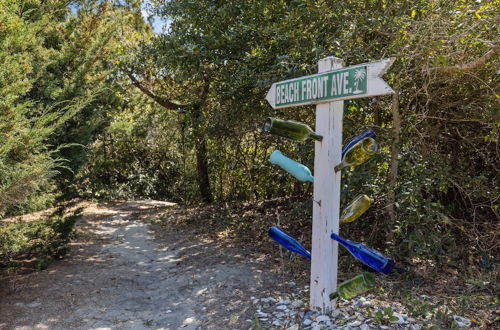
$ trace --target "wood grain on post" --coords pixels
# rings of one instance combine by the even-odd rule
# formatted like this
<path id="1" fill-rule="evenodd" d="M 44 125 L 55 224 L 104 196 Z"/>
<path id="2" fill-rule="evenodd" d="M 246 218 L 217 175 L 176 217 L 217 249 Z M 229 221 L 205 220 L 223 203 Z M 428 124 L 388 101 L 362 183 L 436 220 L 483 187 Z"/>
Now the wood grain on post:
<path id="1" fill-rule="evenodd" d="M 314 177 L 314 191 L 312 237 L 312 254 L 310 292 L 310 306 L 312 310 L 319 311 L 324 314 L 330 314 L 335 308 L 335 301 L 330 301 L 329 294 L 336 291 L 337 281 L 338 247 L 338 243 L 330 238 L 330 233 L 339 233 L 340 195 L 341 171 L 334 173 L 334 167 L 341 162 L 342 134 L 342 125 L 344 101 L 336 101 L 316 105 L 316 133 L 323 136 L 323 140 L 315 144 Z M 318 61 L 318 72 L 321 73 L 341 68 L 345 65 L 341 59 L 334 57 L 328 57 Z"/>

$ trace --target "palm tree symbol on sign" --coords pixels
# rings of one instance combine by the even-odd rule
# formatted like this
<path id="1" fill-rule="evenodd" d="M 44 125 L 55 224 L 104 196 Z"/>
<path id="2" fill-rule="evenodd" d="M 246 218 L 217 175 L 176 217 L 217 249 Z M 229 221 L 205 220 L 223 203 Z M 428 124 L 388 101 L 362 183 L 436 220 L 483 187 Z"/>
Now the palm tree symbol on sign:
<path id="1" fill-rule="evenodd" d="M 362 81 L 366 78 L 366 69 L 364 68 L 359 68 L 361 69 L 356 69 L 354 75 L 354 91 L 351 93 L 356 94 L 358 94 L 363 92 L 363 90 L 359 90 L 358 87 Z"/>

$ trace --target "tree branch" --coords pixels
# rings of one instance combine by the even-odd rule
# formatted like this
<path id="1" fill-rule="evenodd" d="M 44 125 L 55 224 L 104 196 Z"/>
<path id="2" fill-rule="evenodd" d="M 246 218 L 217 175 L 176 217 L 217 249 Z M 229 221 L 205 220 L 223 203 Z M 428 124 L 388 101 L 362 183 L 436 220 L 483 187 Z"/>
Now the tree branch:
<path id="1" fill-rule="evenodd" d="M 155 94 L 138 80 L 133 76 L 132 72 L 128 71 L 127 70 L 127 75 L 131 80 L 133 84 L 134 85 L 146 95 L 150 97 L 152 99 L 157 103 L 163 107 L 172 110 L 178 110 L 186 106 L 174 103 L 167 99 L 159 96 Z"/>
<path id="2" fill-rule="evenodd" d="M 483 125 L 489 126 L 491 125 L 487 123 L 478 119 L 456 119 L 437 117 L 433 116 L 423 115 L 422 118 L 427 119 L 432 119 L 444 121 L 453 122 L 470 122 L 479 123 Z"/>
<path id="3" fill-rule="evenodd" d="M 483 65 L 491 58 L 500 51 L 500 45 L 496 45 L 482 56 L 475 60 L 468 63 L 459 65 L 443 67 L 436 67 L 432 69 L 440 72 L 449 73 L 453 73 L 461 71 L 465 71 L 472 70 Z"/>

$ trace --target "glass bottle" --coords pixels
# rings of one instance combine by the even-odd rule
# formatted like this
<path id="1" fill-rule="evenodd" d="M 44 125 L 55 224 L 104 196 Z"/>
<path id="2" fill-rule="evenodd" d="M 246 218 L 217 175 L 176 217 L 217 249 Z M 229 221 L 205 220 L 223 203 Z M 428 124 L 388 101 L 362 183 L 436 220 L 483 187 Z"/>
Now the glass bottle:
<path id="1" fill-rule="evenodd" d="M 314 178 L 312 175 L 310 170 L 305 166 L 283 155 L 279 150 L 274 150 L 271 154 L 269 159 L 271 163 L 275 164 L 279 166 L 300 181 L 304 182 L 308 181 L 310 182 L 314 182 Z"/>
<path id="2" fill-rule="evenodd" d="M 353 146 L 358 142 L 364 138 L 369 137 L 375 139 L 376 139 L 376 133 L 371 129 L 366 129 L 355 137 L 349 141 L 342 151 L 341 156 L 343 158 L 346 152 Z"/>
<path id="3" fill-rule="evenodd" d="M 329 295 L 331 300 L 340 297 L 344 299 L 351 299 L 375 287 L 375 279 L 372 273 L 364 272 L 358 275 L 353 278 L 342 283 L 337 287 L 337 291 Z"/>
<path id="4" fill-rule="evenodd" d="M 378 145 L 374 139 L 369 137 L 365 137 L 356 143 L 349 149 L 345 152 L 342 158 L 342 162 L 334 168 L 336 172 L 346 167 L 357 166 L 363 163 L 374 155 L 378 149 Z"/>
<path id="5" fill-rule="evenodd" d="M 345 247 L 355 257 L 360 261 L 366 265 L 383 274 L 387 274 L 391 271 L 394 266 L 394 261 L 387 256 L 383 254 L 364 244 L 348 240 L 341 237 L 333 233 L 332 232 L 331 238 L 337 241 Z"/>
<path id="6" fill-rule="evenodd" d="M 340 220 L 340 224 L 348 223 L 354 221 L 366 211 L 371 205 L 373 201 L 369 196 L 365 195 L 359 195 L 344 209 L 341 215 Z"/>
<path id="7" fill-rule="evenodd" d="M 283 120 L 275 118 L 270 117 L 267 118 L 262 130 L 269 133 L 282 137 L 290 139 L 297 141 L 303 141 L 309 138 L 311 138 L 318 141 L 322 141 L 322 136 L 318 135 L 306 124 L 291 120 Z"/>
<path id="8" fill-rule="evenodd" d="M 311 253 L 306 249 L 293 237 L 287 233 L 277 226 L 274 226 L 269 229 L 268 234 L 271 238 L 289 250 L 302 255 L 311 260 Z"/>

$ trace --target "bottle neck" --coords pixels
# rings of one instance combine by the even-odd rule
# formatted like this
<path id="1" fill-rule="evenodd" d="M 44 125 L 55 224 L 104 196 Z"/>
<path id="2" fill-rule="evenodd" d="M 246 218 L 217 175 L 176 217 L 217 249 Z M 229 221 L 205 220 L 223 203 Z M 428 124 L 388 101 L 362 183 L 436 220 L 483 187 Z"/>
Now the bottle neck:
<path id="1" fill-rule="evenodd" d="M 345 246 L 346 245 L 350 245 L 348 240 L 345 239 L 339 236 L 334 233 L 332 233 L 331 236 L 331 238 L 337 241 Z"/>
<path id="2" fill-rule="evenodd" d="M 309 133 L 309 136 L 313 139 L 317 141 L 322 141 L 323 137 L 322 136 L 317 134 L 313 132 Z"/>
<path id="3" fill-rule="evenodd" d="M 334 167 L 335 172 L 337 172 L 343 169 L 344 168 L 349 166 L 349 164 L 344 160 L 342 160 L 342 162 Z"/>

